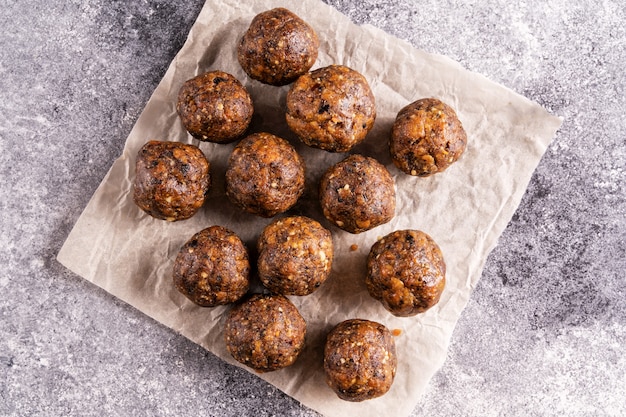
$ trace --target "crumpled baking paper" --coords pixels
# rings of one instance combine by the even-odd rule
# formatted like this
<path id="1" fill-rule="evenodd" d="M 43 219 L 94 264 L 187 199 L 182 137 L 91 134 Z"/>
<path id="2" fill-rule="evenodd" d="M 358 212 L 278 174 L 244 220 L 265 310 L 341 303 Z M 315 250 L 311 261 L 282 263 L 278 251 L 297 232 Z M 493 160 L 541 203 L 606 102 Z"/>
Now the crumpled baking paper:
<path id="1" fill-rule="evenodd" d="M 485 260 L 519 204 L 535 168 L 562 121 L 530 101 L 443 56 L 426 53 L 371 26 L 357 26 L 341 13 L 317 0 L 291 2 L 276 0 L 207 0 L 187 39 L 128 136 L 122 155 L 117 159 L 86 207 L 57 257 L 64 266 L 236 366 L 241 366 L 228 355 L 223 338 L 223 320 L 230 307 L 202 308 L 194 305 L 175 289 L 172 282 L 172 265 L 179 249 L 193 234 L 210 225 L 224 225 L 238 234 L 246 243 L 254 260 L 256 240 L 263 227 L 271 221 L 242 212 L 225 197 L 224 176 L 227 160 L 235 144 L 197 143 L 182 127 L 175 110 L 176 97 L 182 82 L 200 73 L 219 69 L 235 75 L 250 92 L 256 108 L 251 131 L 265 131 L 287 138 L 303 156 L 307 167 L 307 191 L 289 214 L 310 215 L 332 231 L 335 245 L 335 257 L 331 276 L 312 296 L 290 297 L 307 322 L 306 348 L 292 368 L 257 375 L 324 416 L 358 415 L 362 417 L 386 415 L 401 416 L 410 415 L 432 375 L 442 366 L 454 327 L 481 273 Z M 326 169 L 346 156 L 306 147 L 288 130 L 284 117 L 287 87 L 266 86 L 246 76 L 236 58 L 236 43 L 257 13 L 276 7 L 287 7 L 310 24 L 318 33 L 321 45 L 315 68 L 341 63 L 362 73 L 368 80 L 376 98 L 378 115 L 373 129 L 363 143 L 350 152 L 373 156 L 389 168 L 397 184 L 397 214 L 391 222 L 357 236 L 343 231 L 323 219 L 316 193 L 318 180 Z M 367 293 L 364 282 L 366 256 L 373 242 L 396 229 L 420 229 L 432 236 L 442 249 L 447 265 L 447 285 L 439 303 L 429 311 L 411 318 L 395 318 Z M 178 141 L 199 145 L 211 163 L 213 186 L 205 207 L 192 219 L 173 223 L 156 220 L 140 211 L 132 201 L 135 156 L 143 144 L 152 139 Z M 377 321 L 400 334 L 395 337 L 399 362 L 396 379 L 390 391 L 382 397 L 360 403 L 341 401 L 325 384 L 321 357 L 326 333 L 336 324 L 347 318 L 363 318 Z M 468 147 L 463 157 L 444 172 L 427 178 L 410 177 L 392 165 L 386 144 L 396 113 L 406 104 L 423 97 L 438 97 L 455 109 L 468 134 Z"/>

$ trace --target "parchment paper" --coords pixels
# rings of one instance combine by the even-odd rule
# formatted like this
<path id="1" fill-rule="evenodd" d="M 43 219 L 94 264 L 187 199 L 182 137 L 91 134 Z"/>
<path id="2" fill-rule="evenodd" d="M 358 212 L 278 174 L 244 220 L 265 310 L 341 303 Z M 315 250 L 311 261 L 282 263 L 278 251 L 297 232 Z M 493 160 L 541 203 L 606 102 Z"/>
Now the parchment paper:
<path id="1" fill-rule="evenodd" d="M 199 144 L 211 163 L 214 184 L 204 209 L 190 220 L 173 223 L 156 220 L 141 212 L 132 201 L 135 155 L 147 140 L 170 140 L 198 144 L 184 130 L 175 112 L 175 99 L 182 82 L 204 71 L 219 69 L 235 75 L 250 90 L 256 109 L 251 131 L 267 131 L 288 139 L 302 155 L 307 165 L 307 192 L 288 214 L 304 214 L 319 221 L 333 232 L 335 258 L 331 278 L 311 296 L 291 298 L 307 322 L 307 347 L 293 367 L 258 375 L 299 401 L 327 416 L 405 416 L 411 413 L 430 378 L 442 365 L 453 329 L 481 273 L 485 260 L 517 207 L 533 171 L 562 121 L 537 105 L 442 56 L 425 53 L 370 26 L 356 26 L 339 12 L 317 0 L 293 2 L 274 0 L 208 0 L 185 42 L 128 137 L 122 156 L 116 160 L 85 209 L 57 257 L 68 268 L 238 367 L 226 350 L 222 336 L 224 315 L 230 307 L 202 308 L 194 305 L 174 289 L 171 277 L 173 261 L 181 245 L 196 232 L 215 223 L 231 228 L 245 241 L 254 259 L 256 238 L 270 220 L 243 213 L 224 197 L 224 175 L 227 158 L 235 145 Z M 389 168 L 397 184 L 397 211 L 392 222 L 355 236 L 336 228 L 323 218 L 316 197 L 317 183 L 323 171 L 346 156 L 305 147 L 289 131 L 284 120 L 284 101 L 288 87 L 267 87 L 247 77 L 236 60 L 236 43 L 256 13 L 279 6 L 291 9 L 315 28 L 322 44 L 314 69 L 335 63 L 346 65 L 366 75 L 376 97 L 378 116 L 374 128 L 363 143 L 351 151 L 375 157 Z M 366 253 L 379 236 L 404 228 L 420 229 L 431 235 L 441 248 L 447 264 L 447 286 L 438 305 L 420 316 L 396 319 L 368 295 L 364 283 Z M 384 397 L 360 403 L 340 401 L 324 382 L 321 353 L 326 332 L 341 320 L 357 317 L 375 320 L 402 332 L 396 339 L 399 362 L 395 383 Z M 422 97 L 437 97 L 455 108 L 467 132 L 470 143 L 463 157 L 445 172 L 428 178 L 409 177 L 392 166 L 386 143 L 394 117 L 403 106 Z"/>

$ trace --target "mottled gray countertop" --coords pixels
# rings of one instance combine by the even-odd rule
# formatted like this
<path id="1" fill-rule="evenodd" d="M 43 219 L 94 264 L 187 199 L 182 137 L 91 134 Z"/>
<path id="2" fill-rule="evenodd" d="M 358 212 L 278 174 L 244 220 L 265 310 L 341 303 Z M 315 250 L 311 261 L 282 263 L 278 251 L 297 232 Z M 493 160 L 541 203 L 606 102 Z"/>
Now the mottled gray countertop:
<path id="1" fill-rule="evenodd" d="M 0 416 L 112 415 L 309 416 L 318 415 L 253 375 L 230 365 L 62 267 L 54 258 L 85 205 L 123 147 L 126 136 L 184 40 L 202 5 L 202 1 L 41 1 L 3 2 L 0 12 L 0 163 L 1 174 L 0 291 Z M 325 0 L 358 23 L 370 23 L 429 52 L 441 53 L 535 101 L 565 120 L 537 169 L 516 214 L 489 257 L 481 279 L 455 331 L 445 365 L 435 376 L 412 416 L 626 416 L 626 203 L 625 199 L 626 105 L 626 3 L 620 0 L 570 2 L 565 0 L 512 2 L 501 0 L 475 2 L 391 0 Z"/>

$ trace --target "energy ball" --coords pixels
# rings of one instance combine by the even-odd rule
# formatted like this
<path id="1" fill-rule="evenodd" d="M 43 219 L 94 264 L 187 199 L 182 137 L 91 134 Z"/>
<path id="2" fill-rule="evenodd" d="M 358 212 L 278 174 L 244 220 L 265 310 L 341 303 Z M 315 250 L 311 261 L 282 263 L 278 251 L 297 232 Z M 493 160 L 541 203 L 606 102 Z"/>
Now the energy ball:
<path id="1" fill-rule="evenodd" d="M 397 360 L 395 344 L 392 334 L 384 325 L 372 321 L 360 319 L 351 319 L 342 322 L 335 326 L 327 336 L 324 351 L 324 369 L 327 383 L 339 398 L 347 401 L 358 402 L 382 396 L 389 391 L 395 377 L 397 366 Z"/>
<path id="2" fill-rule="evenodd" d="M 243 139 L 234 149 L 229 158 L 226 174 L 226 193 L 230 200 L 247 212 L 268 218 L 287 210 L 295 204 L 304 191 L 305 179 L 305 168 L 304 161 L 290 143 L 284 139 L 268 133 L 255 133 Z"/>
<path id="3" fill-rule="evenodd" d="M 174 262 L 173 273 L 174 284 L 179 291 L 196 304 L 205 307 L 210 307 L 227 304 L 237 301 L 248 291 L 249 283 L 250 266 L 248 252 L 239 237 L 233 232 L 223 226 L 211 226 L 197 233 L 182 246 Z"/>
<path id="4" fill-rule="evenodd" d="M 234 141 L 245 133 L 251 121 L 254 111 L 251 96 L 245 88 L 233 75 L 220 71 L 210 71 L 186 81 L 179 91 L 176 107 L 179 116 L 186 130 L 196 139 L 216 143 L 226 143 Z"/>
<path id="5" fill-rule="evenodd" d="M 256 294 L 247 300 L 233 308 L 227 317 L 225 325 L 225 340 L 227 349 L 234 359 L 258 372 L 269 372 L 289 366 L 294 363 L 304 347 L 306 328 L 305 321 L 295 306 L 285 297 L 281 295 Z"/>
<path id="6" fill-rule="evenodd" d="M 170 221 L 176 221 L 190 218 L 201 208 L 204 203 L 211 184 L 210 165 L 202 151 L 196 146 L 179 142 L 149 141 L 138 151 L 135 167 L 135 178 L 133 184 L 133 200 L 139 208 L 155 218 Z"/>
<path id="7" fill-rule="evenodd" d="M 438 99 L 426 98 L 415 101 L 400 110 L 393 125 L 389 145 L 390 152 L 395 166 L 407 174 L 424 177 L 432 175 L 443 171 L 460 158 L 466 148 L 467 140 L 466 133 L 454 110 L 449 106 Z"/>
<path id="8" fill-rule="evenodd" d="M 443 256 L 439 247 L 431 237 L 423 232 L 415 230 L 399 230 L 391 233 L 377 241 L 371 248 L 367 258 L 367 266 L 366 285 L 370 295 L 381 302 L 386 309 L 396 316 L 403 317 L 413 316 L 423 312 L 437 304 L 444 289 L 446 268 Z"/>
<path id="9" fill-rule="evenodd" d="M 291 86 L 286 99 L 287 110 L 286 119 L 289 127 L 306 145 L 332 152 L 346 152 L 362 141 L 373 126 L 376 117 L 375 98 L 365 77 L 358 72 L 348 67 L 339 65 L 331 65 L 303 75 Z"/>
<path id="10" fill-rule="evenodd" d="M 241 66 L 250 77 L 263 83 L 278 86 L 289 84 L 310 69 L 317 59 L 319 44 L 317 35 L 313 28 L 292 12 L 284 8 L 276 8 L 256 15 L 240 41 L 237 51 L 238 59 Z"/>
<path id="11" fill-rule="evenodd" d="M 264 228 L 258 240 L 258 272 L 263 285 L 272 292 L 277 294 L 302 296 L 310 294 L 316 290 L 330 275 L 333 258 L 333 243 L 331 233 L 315 220 L 302 216 L 294 216 L 274 221 Z"/>
<path id="12" fill-rule="evenodd" d="M 320 202 L 324 216 L 340 228 L 354 234 L 363 232 L 388 222 L 394 217 L 396 201 L 394 180 L 386 168 L 373 158 L 355 154 L 348 157 L 331 167 L 323 174 L 319 186 L 319 194 Z"/>

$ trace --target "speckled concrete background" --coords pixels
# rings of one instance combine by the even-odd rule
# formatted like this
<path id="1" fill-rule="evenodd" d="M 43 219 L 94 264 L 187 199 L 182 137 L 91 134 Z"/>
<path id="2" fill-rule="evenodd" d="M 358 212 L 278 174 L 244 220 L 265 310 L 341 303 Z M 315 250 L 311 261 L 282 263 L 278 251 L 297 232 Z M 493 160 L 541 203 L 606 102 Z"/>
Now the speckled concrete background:
<path id="1" fill-rule="evenodd" d="M 0 12 L 0 162 L 1 175 L 0 284 L 0 416 L 110 415 L 311 416 L 317 415 L 254 376 L 224 363 L 195 345 L 61 267 L 54 259 L 70 229 L 122 147 L 130 129 L 179 48 L 201 7 L 203 1 L 28 1 L 2 2 Z M 626 269 L 626 212 L 625 169 L 626 5 L 621 1 L 480 1 L 327 1 L 356 22 L 372 24 L 427 51 L 444 54 L 539 103 L 566 120 L 535 173 L 519 209 L 488 260 L 482 278 L 455 331 L 447 360 L 414 410 L 412 416 L 626 416 L 626 311 L 624 277 Z"/>

